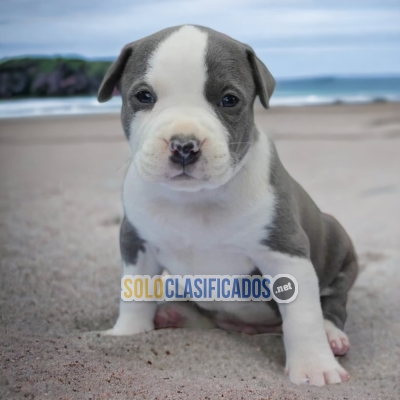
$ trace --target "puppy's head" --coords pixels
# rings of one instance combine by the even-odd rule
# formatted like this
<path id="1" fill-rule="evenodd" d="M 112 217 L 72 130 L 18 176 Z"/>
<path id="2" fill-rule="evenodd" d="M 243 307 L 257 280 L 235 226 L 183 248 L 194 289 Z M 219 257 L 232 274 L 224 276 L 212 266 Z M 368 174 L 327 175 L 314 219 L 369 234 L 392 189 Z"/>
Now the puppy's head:
<path id="1" fill-rule="evenodd" d="M 275 85 L 273 77 L 251 48 L 224 35 L 207 28 L 186 25 L 167 29 L 125 46 L 116 62 L 112 65 L 104 78 L 98 93 L 98 98 L 101 103 L 111 98 L 114 88 L 118 87 L 122 95 L 122 125 L 131 145 L 134 166 L 143 180 L 164 184 L 176 190 L 195 191 L 204 188 L 215 188 L 225 183 L 234 175 L 251 145 L 257 140 L 257 132 L 254 125 L 253 104 L 257 94 L 266 109 Z"/>

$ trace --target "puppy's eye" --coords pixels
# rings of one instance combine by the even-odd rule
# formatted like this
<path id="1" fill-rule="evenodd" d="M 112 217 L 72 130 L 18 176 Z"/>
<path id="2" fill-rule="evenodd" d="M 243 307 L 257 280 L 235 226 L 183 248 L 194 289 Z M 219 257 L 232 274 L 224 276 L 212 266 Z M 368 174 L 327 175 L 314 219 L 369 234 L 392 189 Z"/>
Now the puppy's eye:
<path id="1" fill-rule="evenodd" d="M 236 96 L 229 94 L 228 94 L 224 96 L 219 104 L 219 106 L 226 107 L 235 107 L 239 100 Z"/>
<path id="2" fill-rule="evenodd" d="M 152 94 L 146 91 L 141 91 L 136 94 L 136 98 L 142 103 L 151 104 L 155 103 L 154 96 L 153 98 Z"/>

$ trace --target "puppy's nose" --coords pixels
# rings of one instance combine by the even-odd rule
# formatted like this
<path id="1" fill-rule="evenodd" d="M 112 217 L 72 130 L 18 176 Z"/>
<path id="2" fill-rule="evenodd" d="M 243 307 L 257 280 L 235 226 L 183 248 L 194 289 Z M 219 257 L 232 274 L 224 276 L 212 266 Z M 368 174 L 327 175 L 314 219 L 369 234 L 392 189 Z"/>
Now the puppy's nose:
<path id="1" fill-rule="evenodd" d="M 193 137 L 177 136 L 173 136 L 169 142 L 169 146 L 171 153 L 172 153 L 170 157 L 171 161 L 177 164 L 184 166 L 191 164 L 197 161 L 200 155 L 200 141 Z"/>

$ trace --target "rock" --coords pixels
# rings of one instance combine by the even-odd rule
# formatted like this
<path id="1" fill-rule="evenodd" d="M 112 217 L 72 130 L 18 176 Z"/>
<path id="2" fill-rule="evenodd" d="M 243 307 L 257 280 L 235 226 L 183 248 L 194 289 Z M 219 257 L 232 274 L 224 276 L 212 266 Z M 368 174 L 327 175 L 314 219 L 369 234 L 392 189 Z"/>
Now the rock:
<path id="1" fill-rule="evenodd" d="M 0 72 L 0 98 L 9 98 L 14 96 L 18 96 L 25 95 L 29 93 L 29 77 L 25 70 L 19 69 L 21 70 L 8 70 Z"/>
<path id="2" fill-rule="evenodd" d="M 32 83 L 31 90 L 31 94 L 41 96 L 45 95 L 50 96 L 66 96 L 77 95 L 92 94 L 96 92 L 96 89 L 90 78 L 83 72 L 74 70 L 64 63 L 61 63 L 56 70 L 52 72 L 39 74 Z"/>
<path id="3" fill-rule="evenodd" d="M 0 63 L 0 98 L 27 97 L 58 96 L 56 97 L 83 95 L 92 95 L 96 94 L 102 79 L 110 63 L 108 62 L 93 62 L 76 59 L 28 59 L 22 59 L 10 60 Z"/>

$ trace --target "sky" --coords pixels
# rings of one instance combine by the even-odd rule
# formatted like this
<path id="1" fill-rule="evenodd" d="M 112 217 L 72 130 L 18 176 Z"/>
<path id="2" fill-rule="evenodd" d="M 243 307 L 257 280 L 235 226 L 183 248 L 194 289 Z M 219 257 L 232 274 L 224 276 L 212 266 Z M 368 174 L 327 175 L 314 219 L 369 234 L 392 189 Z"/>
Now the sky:
<path id="1" fill-rule="evenodd" d="M 315 76 L 400 74 L 400 0 L 364 0 L 360 1 L 348 0 L 148 0 L 0 0 L 0 58 L 27 55 L 76 55 L 92 58 L 105 58 L 116 57 L 124 44 L 151 34 L 166 27 L 184 24 L 199 24 L 215 29 L 252 46 L 274 75 L 282 78 Z"/>

